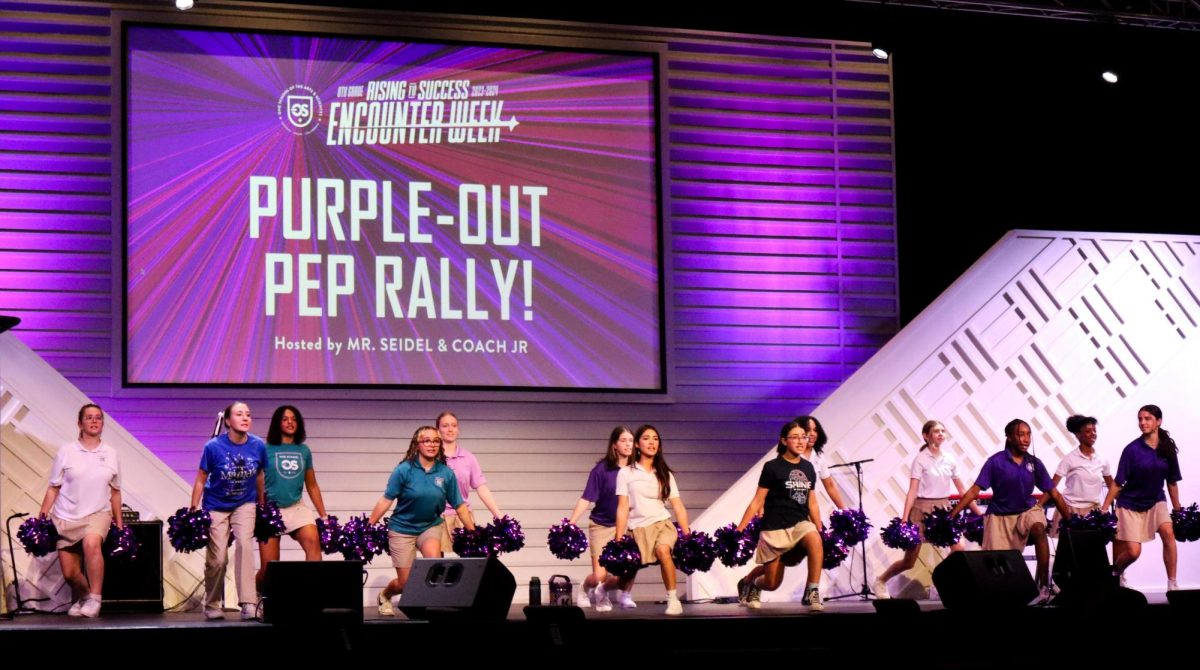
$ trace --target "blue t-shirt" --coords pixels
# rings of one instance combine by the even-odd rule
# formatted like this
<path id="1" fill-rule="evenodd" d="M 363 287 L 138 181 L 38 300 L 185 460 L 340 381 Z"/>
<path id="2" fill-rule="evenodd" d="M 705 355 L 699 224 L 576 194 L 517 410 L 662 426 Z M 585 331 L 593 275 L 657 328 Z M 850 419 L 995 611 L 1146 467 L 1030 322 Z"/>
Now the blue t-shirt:
<path id="1" fill-rule="evenodd" d="M 620 468 L 609 466 L 606 460 L 602 460 L 593 467 L 590 473 L 583 493 L 581 498 L 595 504 L 589 518 L 592 523 L 601 526 L 615 526 L 615 520 L 617 508 L 616 481 Z"/>
<path id="2" fill-rule="evenodd" d="M 1158 502 L 1165 501 L 1164 482 L 1175 483 L 1182 479 L 1177 454 L 1173 454 L 1168 458 L 1160 458 L 1155 449 L 1148 446 L 1142 437 L 1138 437 L 1123 449 L 1114 481 L 1122 488 L 1115 502 L 1118 507 L 1140 512 L 1148 510 Z"/>
<path id="3" fill-rule="evenodd" d="M 1036 500 L 1031 494 L 1035 486 L 1043 492 L 1048 492 L 1054 488 L 1054 484 L 1045 466 L 1038 458 L 1027 452 L 1023 455 L 1022 463 L 1017 464 L 1007 449 L 990 456 L 985 462 L 975 482 L 982 489 L 992 489 L 993 496 L 988 506 L 987 513 L 1005 515 L 1018 514 L 1027 511 L 1036 504 Z"/>
<path id="4" fill-rule="evenodd" d="M 228 512 L 246 503 L 253 503 L 257 501 L 256 476 L 263 469 L 266 459 L 265 443 L 257 436 L 250 434 L 244 444 L 238 445 L 231 442 L 226 432 L 209 441 L 204 447 L 199 469 L 207 473 L 208 477 L 205 484 L 202 505 L 205 510 Z"/>
<path id="5" fill-rule="evenodd" d="M 301 500 L 307 471 L 313 469 L 311 451 L 305 444 L 286 444 L 284 445 L 266 445 L 265 483 L 266 498 L 282 508 L 294 505 Z"/>
<path id="6" fill-rule="evenodd" d="M 406 535 L 417 535 L 434 526 L 443 523 L 442 514 L 447 504 L 455 509 L 463 503 L 454 472 L 442 462 L 437 462 L 427 471 L 415 460 L 401 462 L 390 476 L 383 496 L 389 500 L 396 500 L 396 505 L 388 523 L 389 530 Z"/>

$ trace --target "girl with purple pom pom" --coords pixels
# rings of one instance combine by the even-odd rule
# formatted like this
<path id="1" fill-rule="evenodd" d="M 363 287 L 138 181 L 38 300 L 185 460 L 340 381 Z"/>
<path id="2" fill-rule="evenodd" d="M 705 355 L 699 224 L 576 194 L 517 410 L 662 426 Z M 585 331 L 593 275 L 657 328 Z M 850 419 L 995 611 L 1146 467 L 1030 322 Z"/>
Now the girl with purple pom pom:
<path id="1" fill-rule="evenodd" d="M 632 584 L 632 576 L 623 589 L 618 587 L 618 579 L 609 575 L 599 562 L 604 546 L 616 537 L 615 528 L 618 503 L 616 492 L 617 478 L 621 469 L 633 463 L 634 441 L 633 431 L 624 426 L 617 426 L 611 432 L 606 455 L 596 463 L 589 475 L 583 494 L 569 517 L 569 523 L 573 524 L 590 504 L 594 504 L 589 520 L 588 538 L 593 570 L 582 585 L 579 606 L 584 607 L 590 604 L 599 612 L 612 611 L 612 601 L 608 589 L 614 589 L 613 595 L 621 608 L 637 607 L 628 590 Z"/>
<path id="2" fill-rule="evenodd" d="M 443 548 L 442 543 L 444 520 L 441 512 L 450 504 L 465 529 L 475 531 L 475 525 L 469 509 L 462 497 L 455 474 L 446 463 L 442 440 L 434 426 L 422 426 L 415 431 L 404 459 L 394 470 L 389 479 L 384 493 L 374 507 L 369 517 L 369 525 L 375 525 L 395 502 L 395 509 L 388 522 L 388 538 L 389 552 L 397 577 L 390 581 L 378 595 L 378 610 L 381 615 L 390 616 L 394 614 L 393 598 L 402 594 L 418 551 L 425 557 L 441 557 Z"/>
<path id="3" fill-rule="evenodd" d="M 929 420 L 922 426 L 922 435 L 925 441 L 912 463 L 910 474 L 910 483 L 901 518 L 918 526 L 921 542 L 925 542 L 924 520 L 926 515 L 939 508 L 950 508 L 949 495 L 954 490 L 961 496 L 965 489 L 959 476 L 956 461 L 952 455 L 942 451 L 942 446 L 949 434 L 941 421 Z M 904 556 L 890 565 L 875 581 L 873 591 L 877 598 L 886 599 L 891 597 L 886 583 L 894 577 L 914 567 L 919 556 L 921 548 L 919 544 L 905 552 Z M 963 547 L 960 541 L 950 547 L 951 551 L 962 551 Z M 973 512 L 982 515 L 979 507 L 973 501 L 970 506 Z"/>
<path id="4" fill-rule="evenodd" d="M 804 598 L 812 611 L 824 610 L 819 588 L 824 552 L 820 529 L 819 505 L 813 490 L 818 476 L 815 466 L 802 456 L 808 449 L 810 433 L 802 423 L 794 421 L 783 426 L 776 449 L 778 456 L 764 464 L 755 494 L 736 529 L 741 532 L 757 514 L 762 513 L 761 530 L 755 560 L 758 565 L 738 583 L 739 603 L 753 609 L 761 608 L 761 591 L 775 591 L 783 581 L 785 567 L 795 566 L 802 560 L 807 559 L 807 579 Z"/>
<path id="5" fill-rule="evenodd" d="M 1178 447 L 1167 431 L 1161 427 L 1163 411 L 1156 405 L 1145 405 L 1138 411 L 1138 423 L 1141 436 L 1125 447 L 1119 461 L 1115 482 L 1119 489 L 1116 499 L 1118 523 L 1117 537 L 1114 543 L 1114 572 L 1123 584 L 1125 569 L 1140 557 L 1143 542 L 1151 541 L 1157 532 L 1162 541 L 1164 563 L 1168 581 L 1167 590 L 1177 590 L 1177 548 L 1173 525 L 1163 489 L 1165 483 L 1172 510 L 1182 510 L 1177 484 L 1182 479 L 1178 459 Z"/>
<path id="6" fill-rule="evenodd" d="M 475 490 L 480 500 L 496 520 L 504 516 L 487 484 L 487 480 L 475 455 L 459 445 L 459 422 L 457 417 L 452 411 L 443 411 L 436 418 L 435 425 L 443 446 L 446 464 L 454 473 L 457 479 L 461 498 L 469 503 L 470 490 Z M 447 506 L 443 513 L 444 520 L 442 542 L 443 551 L 452 547 L 452 532 L 461 526 L 455 509 Z"/>
<path id="7" fill-rule="evenodd" d="M 616 479 L 617 511 L 614 537 L 622 539 L 629 528 L 638 548 L 644 566 L 659 562 L 667 599 L 666 615 L 679 616 L 684 612 L 676 591 L 676 576 L 672 553 L 678 534 L 664 503 L 670 503 L 680 528 L 685 535 L 690 532 L 687 513 L 681 499 L 674 476 L 663 455 L 661 439 L 658 430 L 650 425 L 642 425 L 634 432 L 635 452 L 635 463 L 621 469 Z M 633 575 L 620 579 L 619 587 L 626 592 L 632 584 Z"/>
<path id="8" fill-rule="evenodd" d="M 208 620 L 224 619 L 222 600 L 228 556 L 229 538 L 231 533 L 236 542 L 234 553 L 235 577 L 241 620 L 251 620 L 257 618 L 257 602 L 253 548 L 257 544 L 253 534 L 256 518 L 256 503 L 261 504 L 265 501 L 264 484 L 265 444 L 260 437 L 250 434 L 252 419 L 249 406 L 243 402 L 234 402 L 223 411 L 223 422 L 227 430 L 205 444 L 193 489 L 191 504 L 192 509 L 202 506 L 212 519 L 205 561 L 204 617 Z"/>
<path id="9" fill-rule="evenodd" d="M 1053 482 L 1056 486 L 1062 481 L 1062 486 L 1058 487 L 1065 501 L 1075 515 L 1085 515 L 1095 509 L 1108 510 L 1120 489 L 1115 484 L 1108 460 L 1097 453 L 1094 446 L 1097 440 L 1097 418 L 1074 415 L 1066 419 L 1066 430 L 1075 435 L 1080 446 L 1065 456 L 1058 466 L 1053 477 Z M 1052 537 L 1058 536 L 1062 515 L 1056 515 L 1050 533 Z"/>
<path id="10" fill-rule="evenodd" d="M 306 431 L 303 417 L 297 408 L 287 405 L 275 409 L 267 434 L 265 478 L 265 491 L 267 500 L 276 503 L 279 507 L 286 533 L 299 543 L 305 554 L 305 561 L 320 561 L 322 557 L 320 541 L 313 511 L 302 500 L 302 492 L 306 489 L 319 517 L 326 520 L 327 514 L 320 488 L 317 482 L 310 448 L 305 444 Z M 261 587 L 269 562 L 280 559 L 280 537 L 275 537 L 264 543 L 259 543 L 260 567 L 255 582 Z"/>
<path id="11" fill-rule="evenodd" d="M 57 454 L 51 469 L 49 484 L 40 509 L 40 517 L 52 519 L 58 534 L 57 551 L 63 576 L 71 588 L 73 602 L 68 611 L 69 616 L 95 617 L 100 613 L 104 572 L 103 542 L 113 523 L 119 529 L 123 527 L 121 512 L 121 475 L 116 451 L 101 440 L 104 423 L 104 414 L 100 406 L 88 403 L 78 411 L 79 438 L 74 442 L 63 446 Z M 81 569 L 85 564 L 88 575 L 86 579 Z"/>

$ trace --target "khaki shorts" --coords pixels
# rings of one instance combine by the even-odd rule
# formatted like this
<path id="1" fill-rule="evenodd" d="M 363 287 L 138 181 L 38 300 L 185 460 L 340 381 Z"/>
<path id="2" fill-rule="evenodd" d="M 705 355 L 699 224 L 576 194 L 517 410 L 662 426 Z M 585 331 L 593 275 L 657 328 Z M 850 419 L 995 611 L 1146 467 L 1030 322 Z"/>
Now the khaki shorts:
<path id="1" fill-rule="evenodd" d="M 400 569 L 410 568 L 414 562 L 420 546 L 431 539 L 441 539 L 442 529 L 440 524 L 424 531 L 419 535 L 407 535 L 388 530 L 388 543 L 389 553 L 394 567 Z M 436 556 L 426 558 L 437 558 Z"/>
<path id="2" fill-rule="evenodd" d="M 668 519 L 645 526 L 629 530 L 636 543 L 640 552 L 643 566 L 659 562 L 654 550 L 657 545 L 664 545 L 673 548 L 678 538 L 678 534 L 675 525 Z"/>
<path id="3" fill-rule="evenodd" d="M 57 549 L 65 549 L 79 543 L 88 535 L 98 535 L 102 540 L 107 536 L 113 522 L 111 509 L 105 509 L 93 513 L 79 520 L 64 520 L 52 515 L 51 518 L 58 533 L 59 537 L 56 545 Z"/>
<path id="4" fill-rule="evenodd" d="M 908 522 L 918 525 L 920 541 L 925 543 L 925 530 L 924 523 L 926 515 L 932 513 L 935 509 L 952 507 L 949 503 L 949 498 L 943 498 L 933 499 L 931 498 L 917 498 L 914 502 L 913 506 L 910 511 Z"/>
<path id="5" fill-rule="evenodd" d="M 441 544 L 443 552 L 452 552 L 452 530 L 464 527 L 456 512 L 451 512 L 442 516 L 444 523 L 440 525 L 442 535 Z"/>
<path id="6" fill-rule="evenodd" d="M 314 512 L 302 502 L 297 502 L 296 504 L 279 509 L 285 526 L 285 533 L 289 535 L 302 527 L 315 524 L 316 517 Z"/>
<path id="7" fill-rule="evenodd" d="M 1045 510 L 1039 504 L 1035 506 L 1019 514 L 1006 515 L 990 514 L 985 515 L 984 524 L 984 534 L 982 546 L 984 550 L 1006 550 L 1010 549 L 1023 551 L 1028 541 L 1032 528 L 1039 524 L 1046 526 Z"/>
<path id="8" fill-rule="evenodd" d="M 1160 501 L 1148 510 L 1140 512 L 1123 508 L 1117 507 L 1118 528 L 1116 540 L 1141 543 L 1153 540 L 1159 529 L 1164 523 L 1171 522 L 1170 512 L 1166 501 Z"/>
<path id="9" fill-rule="evenodd" d="M 810 521 L 802 521 L 788 529 L 761 530 L 755 556 L 755 562 L 759 564 L 767 564 L 783 556 L 785 565 L 793 566 L 806 557 L 806 553 L 802 551 L 791 554 L 793 549 L 797 548 L 804 537 L 810 533 L 818 532 L 816 526 Z"/>
<path id="10" fill-rule="evenodd" d="M 590 523 L 588 531 L 588 536 L 589 544 L 592 556 L 597 557 L 601 555 L 606 544 L 615 538 L 615 526 L 605 526 L 594 523 Z"/>

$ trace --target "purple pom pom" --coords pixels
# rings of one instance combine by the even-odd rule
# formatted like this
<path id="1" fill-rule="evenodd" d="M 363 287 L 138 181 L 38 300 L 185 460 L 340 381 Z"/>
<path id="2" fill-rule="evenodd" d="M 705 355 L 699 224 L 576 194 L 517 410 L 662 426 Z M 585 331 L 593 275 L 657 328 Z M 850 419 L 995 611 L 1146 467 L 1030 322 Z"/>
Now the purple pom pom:
<path id="1" fill-rule="evenodd" d="M 345 560 L 357 560 L 366 563 L 370 563 L 372 559 L 388 550 L 387 526 L 381 523 L 371 525 L 366 514 L 352 517 L 341 527 L 342 532 L 339 543 L 339 550 Z"/>
<path id="2" fill-rule="evenodd" d="M 833 534 L 840 536 L 848 547 L 867 541 L 872 525 L 862 511 L 856 509 L 834 510 L 830 517 L 830 528 Z"/>
<path id="3" fill-rule="evenodd" d="M 209 544 L 211 527 L 211 515 L 203 509 L 190 510 L 184 507 L 178 509 L 175 514 L 169 517 L 167 533 L 172 546 L 177 552 L 186 553 L 206 548 Z"/>
<path id="4" fill-rule="evenodd" d="M 525 539 L 520 523 L 510 515 L 504 515 L 486 526 L 484 531 L 488 539 L 488 544 L 492 555 L 515 552 L 524 547 Z"/>
<path id="5" fill-rule="evenodd" d="M 1108 543 L 1115 539 L 1117 530 L 1117 517 L 1113 514 L 1097 508 L 1090 511 L 1086 514 L 1076 514 L 1069 518 L 1062 519 L 1059 530 L 1099 531 Z"/>
<path id="6" fill-rule="evenodd" d="M 849 551 L 843 539 L 826 528 L 821 534 L 824 550 L 823 569 L 832 569 L 837 567 L 847 558 Z"/>
<path id="7" fill-rule="evenodd" d="M 965 509 L 959 516 L 957 522 L 962 531 L 962 536 L 974 543 L 981 544 L 983 540 L 984 530 L 984 517 Z"/>
<path id="8" fill-rule="evenodd" d="M 476 527 L 475 531 L 464 528 L 455 528 L 452 533 L 452 550 L 461 557 L 487 557 L 491 549 L 489 536 L 486 528 Z"/>
<path id="9" fill-rule="evenodd" d="M 947 508 L 936 508 L 931 512 L 925 515 L 924 524 L 926 541 L 938 547 L 949 547 L 958 543 L 963 531 L 955 518 L 951 516 L 951 510 Z"/>
<path id="10" fill-rule="evenodd" d="M 574 524 L 570 523 L 568 519 L 564 518 L 561 524 L 551 526 L 548 533 L 547 542 L 550 552 L 557 558 L 564 560 L 572 560 L 582 555 L 588 547 L 587 534 Z"/>
<path id="11" fill-rule="evenodd" d="M 17 534 L 18 539 L 28 553 L 36 557 L 41 557 L 55 551 L 57 542 L 59 538 L 56 528 L 50 519 L 41 517 L 30 517 L 19 526 Z"/>
<path id="12" fill-rule="evenodd" d="M 1183 542 L 1188 542 L 1200 540 L 1200 505 L 1193 503 L 1192 505 L 1182 508 L 1171 513 L 1176 539 Z"/>
<path id="13" fill-rule="evenodd" d="M 611 574 L 618 577 L 625 577 L 635 574 L 641 567 L 642 559 L 636 543 L 631 535 L 626 535 L 622 538 L 612 540 L 606 544 L 599 559 L 599 563 Z"/>
<path id="14" fill-rule="evenodd" d="M 114 560 L 131 561 L 136 559 L 140 545 L 134 534 L 132 527 L 128 526 L 118 529 L 114 522 L 110 528 L 103 545 L 105 555 Z"/>
<path id="15" fill-rule="evenodd" d="M 264 543 L 273 538 L 281 536 L 286 528 L 278 504 L 272 501 L 268 501 L 264 504 L 256 505 L 256 518 L 254 530 L 254 536 L 259 542 Z"/>
<path id="16" fill-rule="evenodd" d="M 690 575 L 697 571 L 704 572 L 708 571 L 716 560 L 718 551 L 716 543 L 712 537 L 702 531 L 694 531 L 679 538 L 672 551 L 672 556 L 677 568 L 686 574 Z"/>
<path id="17" fill-rule="evenodd" d="M 322 519 L 318 518 L 317 525 L 321 548 L 324 554 L 329 555 L 339 553 L 342 533 L 342 529 L 336 516 L 328 515 L 327 519 Z"/>
<path id="18" fill-rule="evenodd" d="M 903 521 L 898 517 L 894 517 L 891 521 L 881 532 L 882 541 L 886 547 L 907 551 L 920 545 L 919 527 L 915 524 Z"/>
<path id="19" fill-rule="evenodd" d="M 722 564 L 728 567 L 744 566 L 753 555 L 757 546 L 757 542 L 751 540 L 750 534 L 745 531 L 738 532 L 735 524 L 731 523 L 718 529 L 714 533 L 714 542 L 718 558 Z"/>

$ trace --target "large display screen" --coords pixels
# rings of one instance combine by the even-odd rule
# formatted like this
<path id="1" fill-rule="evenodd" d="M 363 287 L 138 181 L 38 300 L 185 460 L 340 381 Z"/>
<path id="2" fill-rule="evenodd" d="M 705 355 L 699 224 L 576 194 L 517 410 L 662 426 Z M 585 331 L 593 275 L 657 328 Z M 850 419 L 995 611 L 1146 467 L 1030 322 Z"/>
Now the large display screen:
<path id="1" fill-rule="evenodd" d="M 124 32 L 125 382 L 130 385 L 360 385 L 570 389 L 659 390 L 664 389 L 656 55 L 649 53 L 609 53 L 127 25 Z"/>

